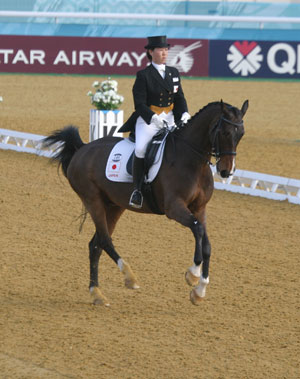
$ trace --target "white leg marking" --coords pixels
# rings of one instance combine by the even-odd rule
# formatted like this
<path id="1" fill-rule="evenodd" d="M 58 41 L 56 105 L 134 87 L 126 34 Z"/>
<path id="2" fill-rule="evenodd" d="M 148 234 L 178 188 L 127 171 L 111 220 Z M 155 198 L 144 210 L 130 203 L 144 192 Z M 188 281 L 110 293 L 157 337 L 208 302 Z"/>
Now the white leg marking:
<path id="1" fill-rule="evenodd" d="M 93 286 L 89 288 L 90 293 L 92 294 L 95 287 Z"/>
<path id="2" fill-rule="evenodd" d="M 200 278 L 200 282 L 199 284 L 195 289 L 196 294 L 200 297 L 205 297 L 206 289 L 206 287 L 209 283 L 209 277 L 205 279 L 205 278 L 202 277 L 202 274 Z"/>
<path id="3" fill-rule="evenodd" d="M 135 276 L 130 267 L 131 266 L 121 259 L 119 259 L 117 263 L 122 273 L 124 274 L 125 278 L 125 286 L 128 288 L 132 289 L 136 289 L 140 288 L 138 284 L 137 285 L 137 280 Z"/>
<path id="4" fill-rule="evenodd" d="M 200 277 L 201 273 L 201 265 L 196 266 L 195 264 L 189 268 L 189 270 L 194 276 L 199 277 Z"/>
<path id="5" fill-rule="evenodd" d="M 120 258 L 117 263 L 119 268 L 122 273 L 124 265 L 123 263 L 123 260 Z"/>

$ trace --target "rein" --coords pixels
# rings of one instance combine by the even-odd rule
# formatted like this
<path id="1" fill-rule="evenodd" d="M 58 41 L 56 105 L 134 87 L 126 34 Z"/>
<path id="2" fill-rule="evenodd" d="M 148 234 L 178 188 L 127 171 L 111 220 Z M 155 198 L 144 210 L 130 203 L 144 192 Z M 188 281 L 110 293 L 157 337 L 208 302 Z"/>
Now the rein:
<path id="1" fill-rule="evenodd" d="M 222 155 L 231 155 L 236 156 L 237 153 L 234 151 L 220 151 L 219 140 L 219 133 L 221 129 L 222 123 L 222 121 L 228 123 L 237 127 L 243 126 L 243 121 L 237 123 L 227 119 L 222 116 L 221 116 L 216 124 L 213 128 L 212 148 L 212 152 L 205 151 L 197 149 L 190 143 L 183 138 L 181 138 L 174 133 L 170 133 L 170 136 L 172 140 L 173 146 L 175 146 L 174 141 L 174 137 L 175 137 L 179 139 L 183 142 L 196 154 L 205 160 L 207 164 L 212 164 L 209 159 L 205 158 L 207 156 L 211 156 L 215 157 L 218 161 Z"/>
<path id="2" fill-rule="evenodd" d="M 209 152 L 208 152 L 201 150 L 199 151 L 190 144 L 189 142 L 173 133 L 171 133 L 170 136 L 171 139 L 172 137 L 172 142 L 174 147 L 173 149 L 175 153 L 175 145 L 174 140 L 173 138 L 175 137 L 186 144 L 190 149 L 192 151 L 197 155 L 204 159 L 205 160 L 207 164 L 212 164 L 209 159 L 205 158 L 205 156 L 213 155 Z"/>

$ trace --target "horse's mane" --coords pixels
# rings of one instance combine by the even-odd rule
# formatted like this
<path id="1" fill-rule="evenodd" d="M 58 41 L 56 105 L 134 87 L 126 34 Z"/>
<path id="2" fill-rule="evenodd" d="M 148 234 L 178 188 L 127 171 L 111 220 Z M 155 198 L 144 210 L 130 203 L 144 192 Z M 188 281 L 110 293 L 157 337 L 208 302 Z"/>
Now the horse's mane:
<path id="1" fill-rule="evenodd" d="M 220 104 L 219 100 L 214 102 L 209 103 L 203 107 L 191 117 L 190 122 L 197 117 L 206 110 L 207 110 L 207 108 Z"/>
<path id="2" fill-rule="evenodd" d="M 214 101 L 209 103 L 203 107 L 191 117 L 190 122 L 191 122 L 196 118 L 202 113 L 206 111 L 207 109 L 221 104 L 221 102 L 219 101 Z M 234 107 L 228 103 L 223 102 L 224 105 L 228 108 L 235 113 L 236 113 L 237 108 Z"/>

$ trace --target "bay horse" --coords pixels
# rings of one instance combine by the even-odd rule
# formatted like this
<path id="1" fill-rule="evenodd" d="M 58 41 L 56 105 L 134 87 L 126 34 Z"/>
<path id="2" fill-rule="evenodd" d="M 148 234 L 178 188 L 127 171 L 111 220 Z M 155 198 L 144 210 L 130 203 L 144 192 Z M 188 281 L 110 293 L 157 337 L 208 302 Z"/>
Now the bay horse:
<path id="1" fill-rule="evenodd" d="M 206 287 L 209 282 L 209 267 L 211 248 L 206 228 L 206 206 L 212 195 L 214 187 L 213 177 L 210 166 L 212 155 L 216 160 L 216 170 L 224 179 L 234 173 L 235 167 L 236 148 L 244 133 L 243 118 L 248 108 L 248 100 L 246 100 L 240 109 L 222 101 L 209 103 L 193 116 L 185 126 L 176 128 L 167 138 L 163 159 L 160 170 L 151 185 L 152 191 L 160 214 L 164 214 L 192 231 L 195 241 L 194 262 L 185 275 L 187 283 L 193 287 L 190 294 L 192 304 L 199 305 L 205 296 Z M 111 237 L 119 218 L 126 209 L 136 212 L 155 213 L 145 200 L 142 209 L 131 208 L 128 204 L 133 188 L 133 183 L 119 183 L 108 180 L 104 174 L 109 154 L 116 143 L 123 139 L 119 137 L 106 137 L 84 144 L 76 127 L 69 126 L 55 132 L 44 139 L 44 147 L 60 143 L 61 147 L 52 158 L 60 165 L 73 190 L 77 193 L 95 225 L 95 233 L 89 244 L 90 276 L 89 288 L 94 304 L 109 305 L 108 300 L 99 288 L 98 275 L 98 263 L 103 250 L 112 258 L 124 275 L 125 287 L 133 289 L 139 288 L 136 277 L 129 264 L 122 259 L 115 249 Z"/>

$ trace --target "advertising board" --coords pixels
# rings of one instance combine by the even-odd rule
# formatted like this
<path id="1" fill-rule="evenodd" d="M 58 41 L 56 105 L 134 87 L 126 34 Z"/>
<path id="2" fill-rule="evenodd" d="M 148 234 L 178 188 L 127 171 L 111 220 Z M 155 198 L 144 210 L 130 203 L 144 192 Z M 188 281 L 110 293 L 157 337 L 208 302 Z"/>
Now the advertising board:
<path id="1" fill-rule="evenodd" d="M 209 57 L 209 73 L 211 77 L 218 77 L 269 78 L 300 79 L 300 42 L 248 41 L 219 41 L 210 41 L 209 50 L 210 50 Z"/>
<path id="2" fill-rule="evenodd" d="M 147 38 L 115 38 L 81 37 L 35 36 L 10 36 L 0 35 L 0 72 L 39 73 L 89 74 L 104 75 L 135 75 L 138 70 L 146 67 L 148 61 L 145 48 Z M 169 39 L 168 41 L 171 45 L 167 64 L 176 67 L 183 76 L 208 76 L 208 40 Z"/>
<path id="3" fill-rule="evenodd" d="M 107 75 L 130 75 L 135 76 L 137 71 L 145 67 L 148 63 L 145 47 L 146 38 L 113 38 L 89 37 L 29 36 L 0 35 L 0 72 L 21 73 L 49 73 Z M 201 77 L 211 77 L 268 78 L 300 79 L 300 42 L 272 41 L 207 40 L 197 39 L 168 39 L 170 46 L 167 64 L 176 67 L 182 76 Z"/>

